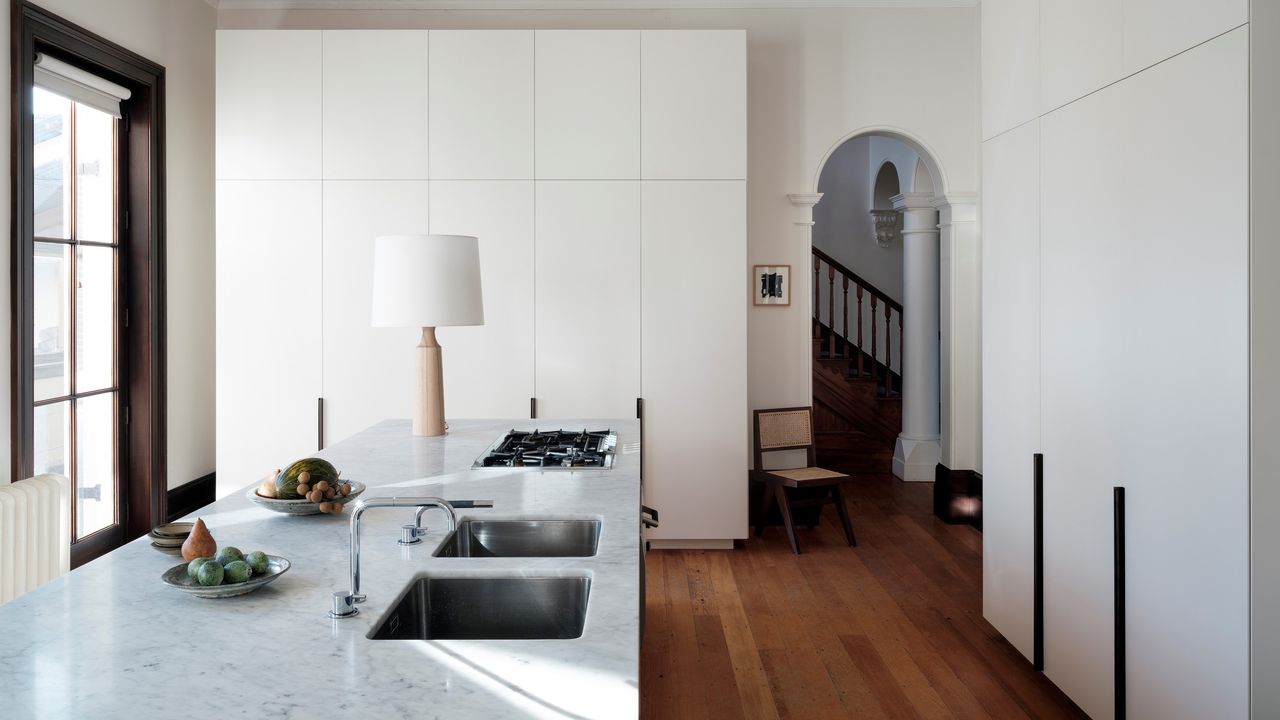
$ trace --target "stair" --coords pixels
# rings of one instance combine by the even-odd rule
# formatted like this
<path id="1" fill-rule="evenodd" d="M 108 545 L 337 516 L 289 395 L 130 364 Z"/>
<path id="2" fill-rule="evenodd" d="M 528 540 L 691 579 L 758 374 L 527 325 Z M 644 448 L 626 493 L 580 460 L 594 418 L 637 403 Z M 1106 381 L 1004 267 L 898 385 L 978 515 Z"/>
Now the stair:
<path id="1" fill-rule="evenodd" d="M 814 317 L 818 336 L 812 339 L 814 428 L 818 464 L 824 467 L 854 474 L 887 474 L 891 472 L 894 447 L 901 428 L 901 377 L 843 335 Z M 864 295 L 884 295 L 816 250 L 815 259 L 826 263 L 858 285 Z M 829 282 L 828 289 L 835 293 L 835 282 Z M 871 335 L 869 326 L 861 337 Z M 901 307 L 894 305 L 894 311 L 901 313 Z M 877 340 L 888 340 L 879 334 Z"/>

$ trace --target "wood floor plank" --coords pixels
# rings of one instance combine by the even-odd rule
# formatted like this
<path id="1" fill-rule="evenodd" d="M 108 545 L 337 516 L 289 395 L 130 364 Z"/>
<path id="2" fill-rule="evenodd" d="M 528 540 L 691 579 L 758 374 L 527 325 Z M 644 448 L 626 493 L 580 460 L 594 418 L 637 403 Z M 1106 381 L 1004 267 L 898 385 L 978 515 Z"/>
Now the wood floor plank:
<path id="1" fill-rule="evenodd" d="M 780 528 L 768 527 L 763 537 L 740 542 L 734 551 L 656 551 L 648 554 L 645 642 L 642 649 L 641 706 L 644 718 L 806 719 L 847 718 L 1085 718 L 1081 711 L 982 618 L 982 535 L 970 526 L 944 524 L 932 516 L 931 484 L 902 482 L 888 476 L 860 476 L 846 495 L 860 545 L 847 547 L 833 508 L 827 508 L 817 529 L 797 529 L 803 553 L 795 556 Z"/>

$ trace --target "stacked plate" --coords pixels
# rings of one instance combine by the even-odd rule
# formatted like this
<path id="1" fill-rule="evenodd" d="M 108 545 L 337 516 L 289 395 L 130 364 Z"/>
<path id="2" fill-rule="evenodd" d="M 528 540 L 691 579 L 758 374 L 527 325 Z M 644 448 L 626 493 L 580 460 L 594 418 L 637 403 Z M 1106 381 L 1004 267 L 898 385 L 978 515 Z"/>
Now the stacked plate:
<path id="1" fill-rule="evenodd" d="M 151 546 L 164 552 L 176 553 L 181 551 L 181 547 L 192 530 L 194 523 L 188 522 L 180 522 L 161 525 L 154 528 L 148 534 L 152 541 Z"/>

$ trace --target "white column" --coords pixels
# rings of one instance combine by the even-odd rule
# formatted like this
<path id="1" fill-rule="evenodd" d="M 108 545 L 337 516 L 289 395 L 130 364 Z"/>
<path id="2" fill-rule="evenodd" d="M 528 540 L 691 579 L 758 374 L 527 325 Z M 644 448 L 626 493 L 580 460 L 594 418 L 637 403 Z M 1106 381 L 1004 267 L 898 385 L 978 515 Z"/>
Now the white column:
<path id="1" fill-rule="evenodd" d="M 980 241 L 977 231 L 977 199 L 974 193 L 949 193 L 934 198 L 934 205 L 939 211 L 941 327 L 940 373 L 942 464 L 953 470 L 981 470 L 981 397 L 981 258 Z"/>
<path id="2" fill-rule="evenodd" d="M 907 481 L 932 481 L 941 455 L 941 437 L 939 429 L 939 357 L 939 275 L 940 241 L 937 211 L 932 193 L 905 193 L 893 197 L 894 208 L 903 213 L 903 243 L 904 247 L 902 401 L 903 428 L 896 443 L 893 461 L 893 474 Z"/>

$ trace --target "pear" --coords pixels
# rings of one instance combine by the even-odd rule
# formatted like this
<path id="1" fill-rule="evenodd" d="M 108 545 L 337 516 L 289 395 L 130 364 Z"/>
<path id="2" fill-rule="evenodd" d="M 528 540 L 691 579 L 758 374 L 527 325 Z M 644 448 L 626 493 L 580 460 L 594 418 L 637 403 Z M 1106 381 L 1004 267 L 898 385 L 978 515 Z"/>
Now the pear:
<path id="1" fill-rule="evenodd" d="M 217 544 L 202 519 L 197 519 L 191 532 L 181 547 L 183 559 L 189 562 L 199 557 L 213 557 L 217 551 Z"/>

